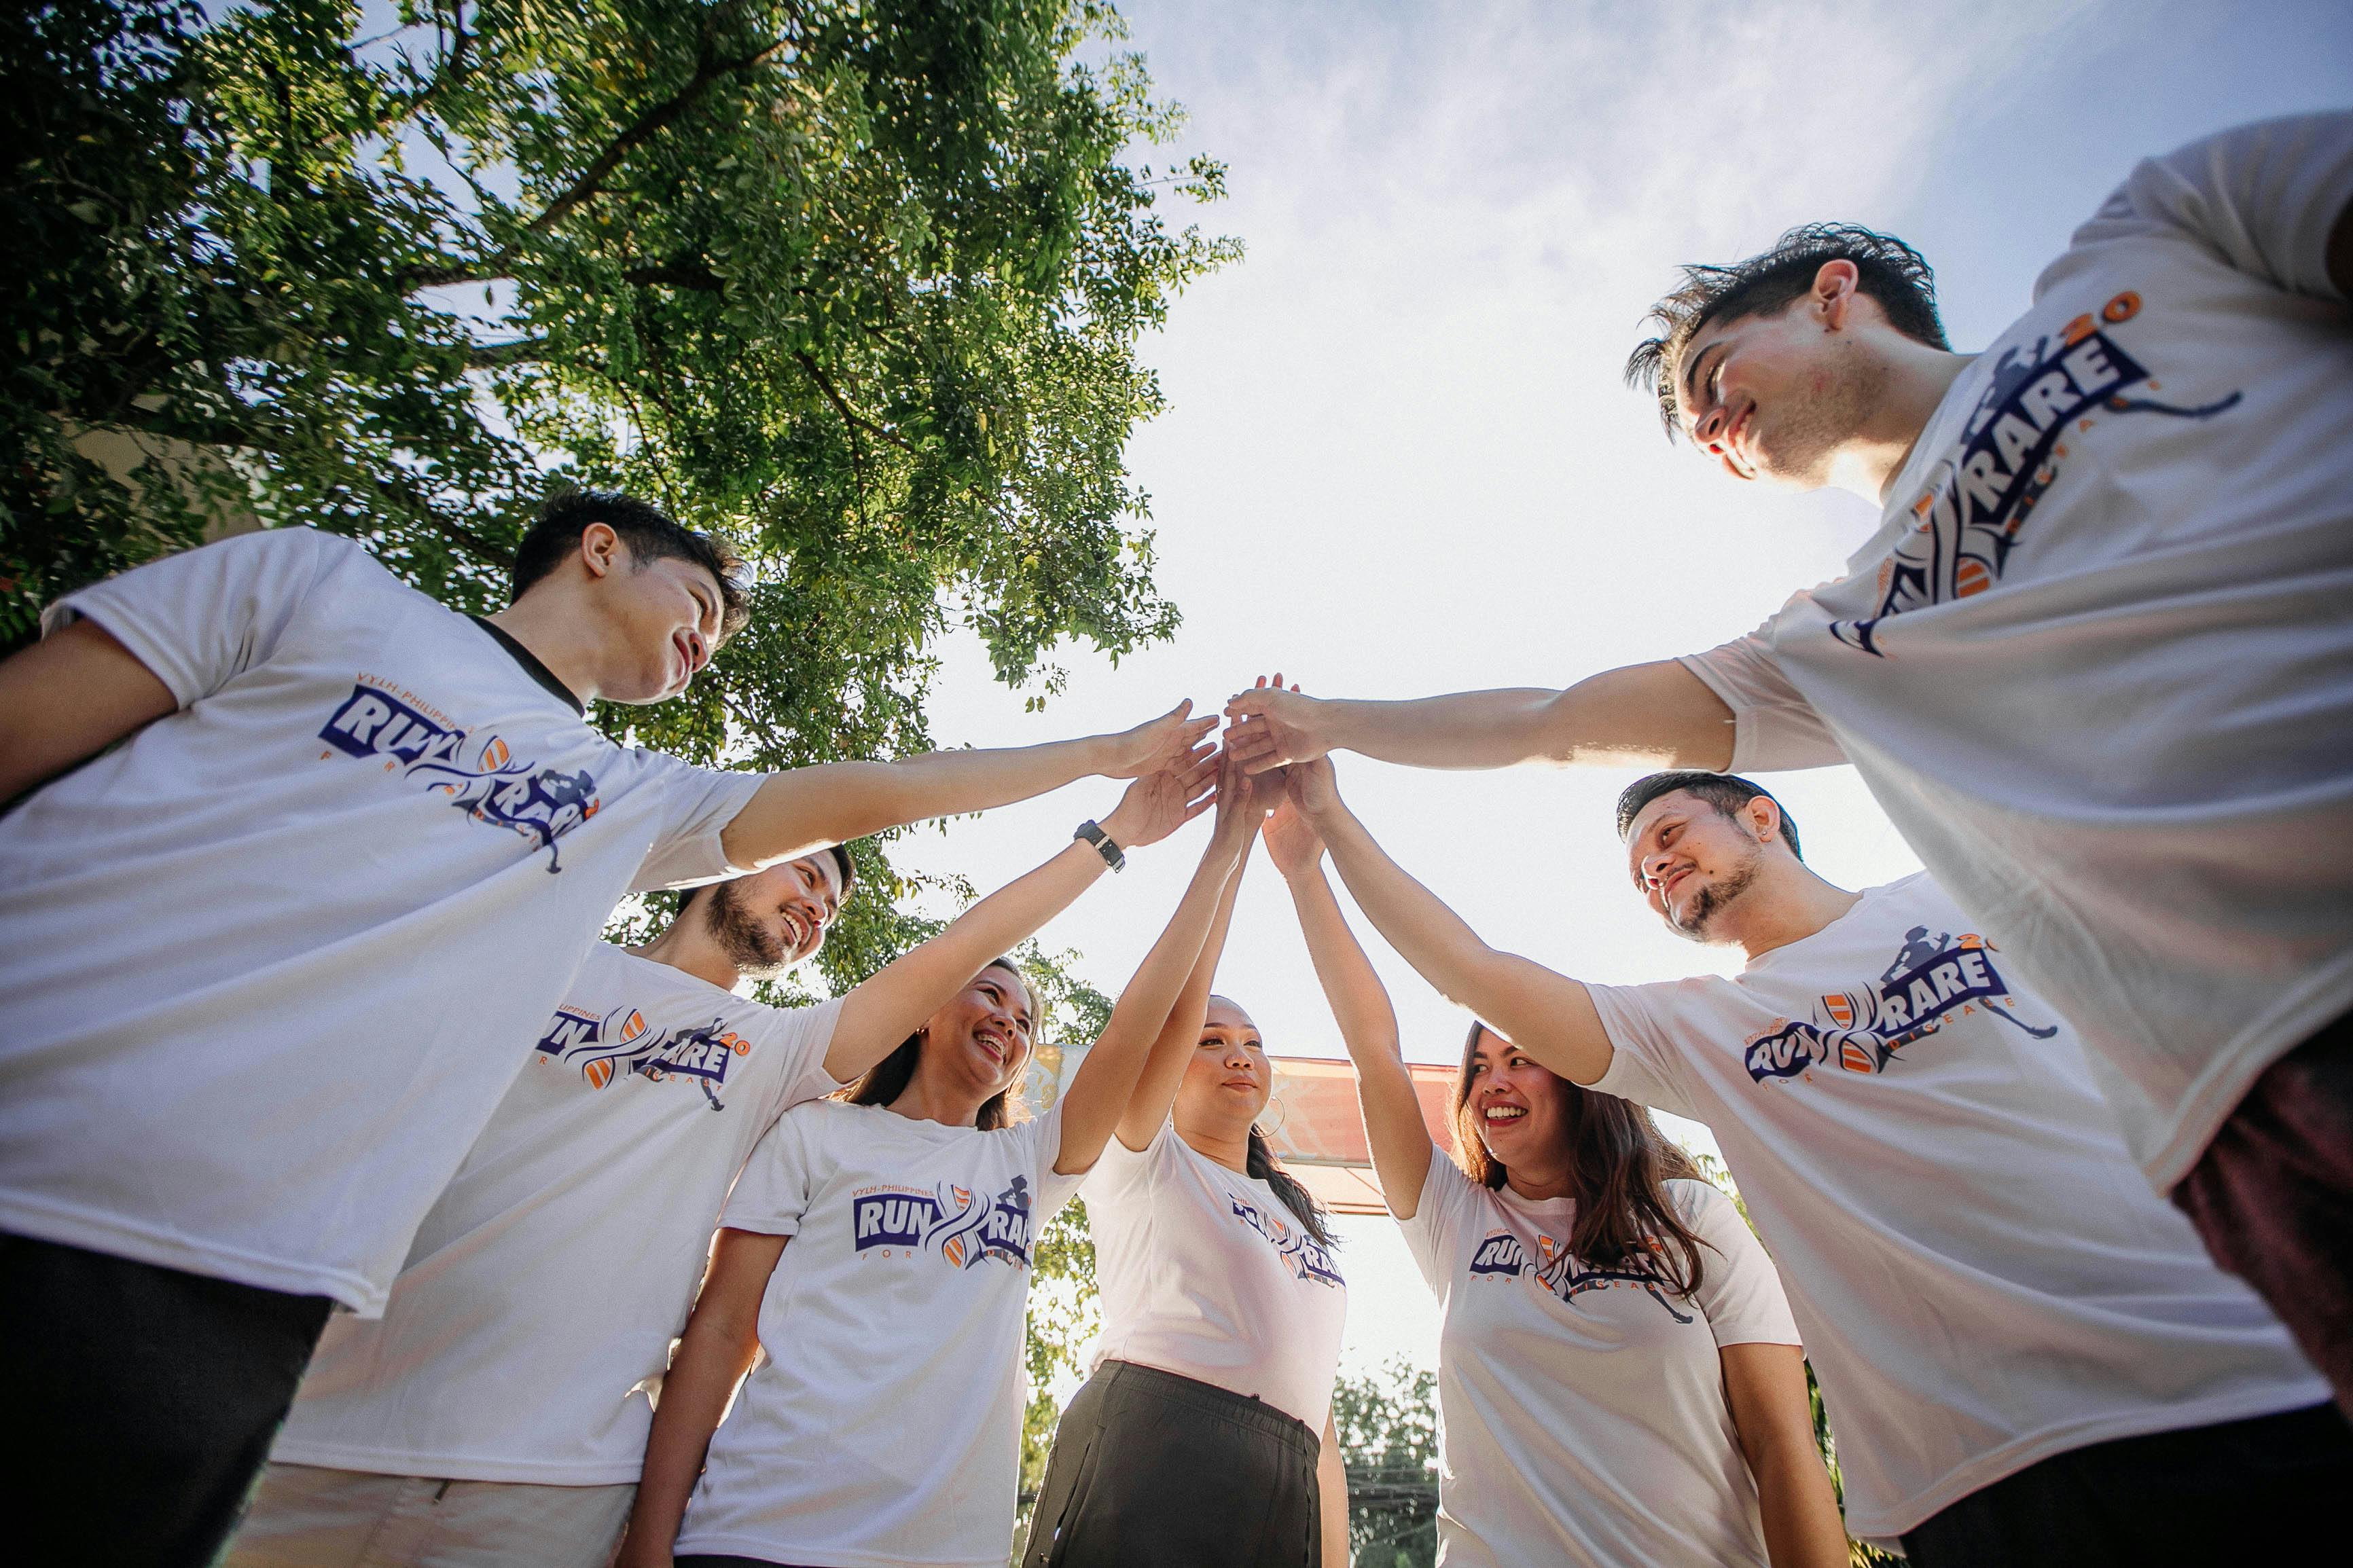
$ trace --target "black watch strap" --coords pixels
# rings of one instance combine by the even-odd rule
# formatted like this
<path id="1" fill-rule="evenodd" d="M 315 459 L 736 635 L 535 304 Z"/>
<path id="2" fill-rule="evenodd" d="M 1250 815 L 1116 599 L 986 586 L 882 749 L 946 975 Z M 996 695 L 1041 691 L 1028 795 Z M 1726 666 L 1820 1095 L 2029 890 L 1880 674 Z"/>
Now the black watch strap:
<path id="1" fill-rule="evenodd" d="M 1092 845 L 1113 871 L 1124 870 L 1124 856 L 1121 848 L 1100 826 L 1094 820 L 1090 819 L 1080 824 L 1073 835 L 1074 840 L 1082 840 Z"/>

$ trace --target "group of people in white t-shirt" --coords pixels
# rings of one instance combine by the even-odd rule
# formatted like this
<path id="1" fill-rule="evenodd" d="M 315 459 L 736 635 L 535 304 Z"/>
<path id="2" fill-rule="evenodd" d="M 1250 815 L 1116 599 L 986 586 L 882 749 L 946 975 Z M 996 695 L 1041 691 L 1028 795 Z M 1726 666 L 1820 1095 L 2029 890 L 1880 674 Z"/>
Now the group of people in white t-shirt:
<path id="1" fill-rule="evenodd" d="M 2041 279 L 2032 310 L 1981 355 L 1951 353 L 1920 257 L 1885 235 L 1817 225 L 1736 266 L 1690 268 L 1630 366 L 1678 433 L 1741 479 L 1854 489 L 1885 513 L 1848 572 L 1714 652 L 1541 689 L 1374 703 L 1313 699 L 1276 678 L 1232 699 L 1223 752 L 1187 704 L 1118 735 L 762 773 L 699 767 L 612 742 L 586 707 L 675 697 L 755 607 L 724 549 L 629 497 L 584 491 L 552 502 L 522 540 L 506 611 L 464 616 L 401 584 L 354 542 L 290 528 L 194 549 L 69 595 L 0 676 L 0 1389 L 14 1429 L 12 1539 L 37 1562 L 238 1564 L 964 1565 L 1004 1563 L 1015 1522 L 1028 1279 L 1044 1226 L 1084 1183 L 1105 1320 L 1091 1378 L 1062 1415 L 1021 1563 L 1345 1564 L 1347 1504 L 1331 1401 L 1347 1296 L 1328 1220 L 1258 1131 L 1272 1078 L 1257 1026 L 1213 982 L 1248 858 L 1264 839 L 1351 1057 L 1379 1185 L 1441 1310 L 1440 1556 L 1447 1565 L 1843 1563 L 1850 1532 L 1926 1564 L 2205 1563 L 2332 1539 L 2353 1468 L 2353 114 L 2246 126 L 2140 165 Z M 1652 759 L 1616 813 L 1636 891 L 1672 930 L 1744 954 L 1738 976 L 1611 987 L 1494 950 L 1388 857 L 1339 795 L 1335 751 L 1432 767 Z M 737 992 L 815 953 L 858 877 L 849 842 L 900 824 L 1016 802 L 1093 774 L 1130 781 L 1101 822 L 860 985 L 814 1008 L 772 1009 Z M 1080 1067 L 1039 1115 L 1019 1113 L 1039 1009 L 1010 952 L 1105 873 L 1215 806 L 1198 869 Z M 1788 810 L 1740 773 L 1852 762 L 1929 869 L 1856 893 L 1812 872 Z M 1327 858 L 1365 916 L 1426 980 L 1472 1012 L 1443 1150 L 1430 1139 L 1388 1000 L 1324 875 Z M 668 928 L 637 950 L 596 941 L 626 893 L 685 889 Z M 1710 1125 L 1746 1215 L 1651 1124 L 1653 1105 Z M 1841 1500 L 1818 1444 L 1808 1365 L 1836 1435 Z"/>

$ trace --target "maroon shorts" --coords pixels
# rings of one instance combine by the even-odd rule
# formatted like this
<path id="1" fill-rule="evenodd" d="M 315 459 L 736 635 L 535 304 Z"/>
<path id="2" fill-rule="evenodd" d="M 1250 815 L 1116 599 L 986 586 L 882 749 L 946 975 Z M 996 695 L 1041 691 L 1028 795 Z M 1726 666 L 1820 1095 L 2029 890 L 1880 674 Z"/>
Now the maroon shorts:
<path id="1" fill-rule="evenodd" d="M 2172 1195 L 2222 1268 L 2242 1278 L 2266 1299 L 2334 1389 L 2340 1408 L 2353 1415 L 2353 1016 L 2348 1014 L 2290 1051 L 2261 1074 Z"/>

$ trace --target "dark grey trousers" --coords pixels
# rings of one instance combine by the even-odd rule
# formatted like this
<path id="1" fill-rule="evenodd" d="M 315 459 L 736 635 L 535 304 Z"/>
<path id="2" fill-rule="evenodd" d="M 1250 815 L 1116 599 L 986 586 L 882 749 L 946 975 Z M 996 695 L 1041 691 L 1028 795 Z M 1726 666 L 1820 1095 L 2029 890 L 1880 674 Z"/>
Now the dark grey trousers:
<path id="1" fill-rule="evenodd" d="M 1913 1568 L 2210 1568 L 2214 1565 L 2337 1561 L 2348 1499 L 2353 1499 L 2353 1429 L 2333 1404 L 2259 1417 L 2110 1440 L 2052 1456 L 1959 1500 L 1902 1537 Z"/>
<path id="2" fill-rule="evenodd" d="M 1154 1368 L 1106 1361 L 1061 1416 L 1020 1568 L 1319 1568 L 1322 1552 L 1316 1467 L 1322 1438 L 1302 1422 L 1262 1402 Z"/>
<path id="3" fill-rule="evenodd" d="M 326 1298 L 290 1295 L 14 1235 L 0 1237 L 0 1428 L 10 1454 L 0 1465 L 0 1510 L 9 1562 L 92 1568 L 205 1568 L 234 1528 L 332 1308 Z"/>

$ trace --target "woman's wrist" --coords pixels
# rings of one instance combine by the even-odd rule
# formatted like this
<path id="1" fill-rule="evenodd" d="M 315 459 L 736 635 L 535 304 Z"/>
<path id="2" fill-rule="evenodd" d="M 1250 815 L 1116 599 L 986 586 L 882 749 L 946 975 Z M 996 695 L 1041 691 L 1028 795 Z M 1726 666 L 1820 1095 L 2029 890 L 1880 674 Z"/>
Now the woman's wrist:
<path id="1" fill-rule="evenodd" d="M 1119 810 L 1115 808 L 1112 813 L 1097 821 L 1097 826 L 1113 843 L 1122 852 L 1141 847 L 1136 844 L 1136 827 L 1132 819 L 1123 818 Z"/>
<path id="2" fill-rule="evenodd" d="M 1318 854 L 1301 866 L 1282 868 L 1282 873 L 1287 883 L 1294 887 L 1312 884 L 1323 879 L 1324 853 L 1319 847 Z"/>

